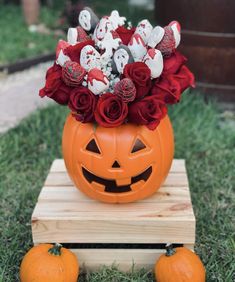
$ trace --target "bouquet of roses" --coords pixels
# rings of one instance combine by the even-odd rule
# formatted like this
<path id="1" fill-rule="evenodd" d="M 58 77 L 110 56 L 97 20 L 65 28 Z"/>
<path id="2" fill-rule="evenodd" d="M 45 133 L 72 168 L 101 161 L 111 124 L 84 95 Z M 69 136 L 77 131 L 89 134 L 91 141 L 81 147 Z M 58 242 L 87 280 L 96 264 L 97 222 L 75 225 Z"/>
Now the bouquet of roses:
<path id="1" fill-rule="evenodd" d="M 53 66 L 47 70 L 45 87 L 40 90 L 40 97 L 48 96 L 60 104 L 68 106 L 76 119 L 81 122 L 96 122 L 103 127 L 115 127 L 128 122 L 146 126 L 152 130 L 156 128 L 161 120 L 167 114 L 167 105 L 179 102 L 183 91 L 187 88 L 194 85 L 194 76 L 185 65 L 187 59 L 176 49 L 180 42 L 180 25 L 176 20 L 163 28 L 159 26 L 153 27 L 147 19 L 142 20 L 136 27 L 132 27 L 131 23 L 125 24 L 127 18 L 119 16 L 118 11 L 114 11 L 108 16 L 104 16 L 100 20 L 91 9 L 87 7 L 80 12 L 78 20 L 80 25 L 75 28 L 68 28 L 67 41 L 59 40 L 56 51 L 56 60 Z"/>

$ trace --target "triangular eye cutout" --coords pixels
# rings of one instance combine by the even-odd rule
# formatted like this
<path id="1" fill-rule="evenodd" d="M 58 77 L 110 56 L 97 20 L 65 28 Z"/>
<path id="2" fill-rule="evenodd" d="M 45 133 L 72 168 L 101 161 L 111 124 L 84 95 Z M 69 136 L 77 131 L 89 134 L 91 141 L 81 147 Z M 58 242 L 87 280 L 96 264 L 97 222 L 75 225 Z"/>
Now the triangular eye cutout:
<path id="1" fill-rule="evenodd" d="M 87 144 L 86 149 L 88 151 L 93 152 L 99 154 L 100 154 L 100 151 L 96 143 L 95 139 L 93 139 Z"/>
<path id="2" fill-rule="evenodd" d="M 146 148 L 145 144 L 139 139 L 136 139 L 135 143 L 132 149 L 131 153 L 134 153 L 141 150 Z"/>

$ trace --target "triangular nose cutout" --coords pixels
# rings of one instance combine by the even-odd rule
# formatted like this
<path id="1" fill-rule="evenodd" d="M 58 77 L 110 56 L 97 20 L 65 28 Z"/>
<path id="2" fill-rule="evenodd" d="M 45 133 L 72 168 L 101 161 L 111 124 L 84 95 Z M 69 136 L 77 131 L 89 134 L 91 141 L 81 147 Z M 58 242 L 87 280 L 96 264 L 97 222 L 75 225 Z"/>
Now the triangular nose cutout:
<path id="1" fill-rule="evenodd" d="M 112 168 L 120 168 L 120 163 L 119 165 L 118 161 L 115 161 L 112 166 Z"/>

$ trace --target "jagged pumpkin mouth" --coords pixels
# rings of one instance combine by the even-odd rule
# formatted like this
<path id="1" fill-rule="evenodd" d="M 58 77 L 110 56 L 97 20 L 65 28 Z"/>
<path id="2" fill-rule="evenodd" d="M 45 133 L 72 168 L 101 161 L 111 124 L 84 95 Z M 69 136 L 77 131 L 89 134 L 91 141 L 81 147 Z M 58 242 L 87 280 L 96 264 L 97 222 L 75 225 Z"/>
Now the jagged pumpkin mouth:
<path id="1" fill-rule="evenodd" d="M 83 167 L 82 166 L 82 171 L 85 178 L 89 183 L 95 182 L 104 186 L 104 192 L 115 193 L 121 193 L 133 191 L 135 186 L 139 183 L 142 183 L 147 181 L 150 176 L 152 172 L 152 166 L 148 168 L 143 172 L 137 175 L 138 176 L 131 177 L 131 183 L 128 185 L 117 185 L 116 180 L 111 180 L 103 178 L 100 177 L 92 173 Z"/>

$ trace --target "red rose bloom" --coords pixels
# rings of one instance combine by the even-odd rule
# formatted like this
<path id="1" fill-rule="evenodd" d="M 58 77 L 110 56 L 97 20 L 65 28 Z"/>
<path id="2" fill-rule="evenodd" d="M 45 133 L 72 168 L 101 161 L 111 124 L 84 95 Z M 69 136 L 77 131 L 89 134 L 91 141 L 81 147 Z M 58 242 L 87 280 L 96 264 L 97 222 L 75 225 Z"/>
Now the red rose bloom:
<path id="1" fill-rule="evenodd" d="M 174 79 L 177 80 L 180 85 L 181 91 L 182 92 L 187 89 L 187 88 L 191 86 L 191 87 L 195 87 L 195 79 L 193 73 L 184 65 L 183 65 L 176 74 L 173 75 Z"/>
<path id="2" fill-rule="evenodd" d="M 164 75 L 171 74 L 175 74 L 180 68 L 187 60 L 179 51 L 175 50 L 175 52 L 169 57 L 165 57 L 164 60 L 164 64 L 163 73 Z"/>
<path id="3" fill-rule="evenodd" d="M 80 63 L 80 55 L 82 48 L 88 45 L 92 45 L 94 48 L 95 44 L 93 40 L 89 40 L 82 42 L 78 43 L 75 45 L 71 45 L 64 50 L 64 54 L 68 56 L 71 60 L 72 61 L 79 63 Z"/>
<path id="4" fill-rule="evenodd" d="M 134 33 L 136 28 L 134 27 L 133 27 L 130 29 L 128 29 L 123 26 L 119 26 L 115 31 L 116 31 L 121 39 L 123 44 L 125 45 L 129 45 L 128 44 L 131 38 Z"/>
<path id="5" fill-rule="evenodd" d="M 89 122 L 93 121 L 93 118 L 97 100 L 96 96 L 87 88 L 82 86 L 77 87 L 71 91 L 70 99 L 68 105 L 76 119 L 82 122 Z"/>
<path id="6" fill-rule="evenodd" d="M 135 85 L 136 89 L 136 98 L 141 98 L 145 96 L 149 91 L 151 87 L 151 74 L 150 70 L 146 64 L 142 62 L 135 62 L 133 63 L 128 64 L 124 67 L 124 71 L 123 73 L 124 77 L 129 78 L 132 80 Z"/>
<path id="7" fill-rule="evenodd" d="M 60 66 L 56 64 L 53 65 L 53 66 L 49 68 L 46 74 L 46 82 L 44 88 L 43 88 L 39 91 L 39 95 L 42 97 L 47 96 L 55 101 L 60 104 L 65 105 L 67 104 L 69 99 L 71 88 L 64 84 L 62 80 L 62 70 Z"/>
<path id="8" fill-rule="evenodd" d="M 128 111 L 128 107 L 126 103 L 119 97 L 111 93 L 105 93 L 99 98 L 96 109 L 95 114 L 95 118 L 98 124 L 104 127 L 115 127 L 120 125 L 124 122 L 126 117 L 127 117 Z"/>
<path id="9" fill-rule="evenodd" d="M 130 122 L 135 123 L 139 125 L 146 125 L 150 130 L 154 130 L 158 125 L 159 124 L 161 119 L 164 118 L 167 113 L 167 108 L 164 102 L 156 97 L 157 96 L 147 96 L 142 99 L 142 100 L 132 103 L 129 108 L 129 113 L 128 117 Z"/>
<path id="10" fill-rule="evenodd" d="M 168 104 L 174 104 L 178 102 L 179 102 L 181 95 L 181 88 L 179 83 L 176 79 L 175 80 L 173 75 L 169 75 L 164 77 L 164 76 L 157 80 L 156 80 L 154 85 L 151 91 L 151 95 L 155 96 L 159 99 L 163 101 Z"/>
<path id="11" fill-rule="evenodd" d="M 114 94 L 120 97 L 126 103 L 130 102 L 134 100 L 136 96 L 136 89 L 134 83 L 129 78 L 125 78 L 121 80 L 114 85 Z"/>

